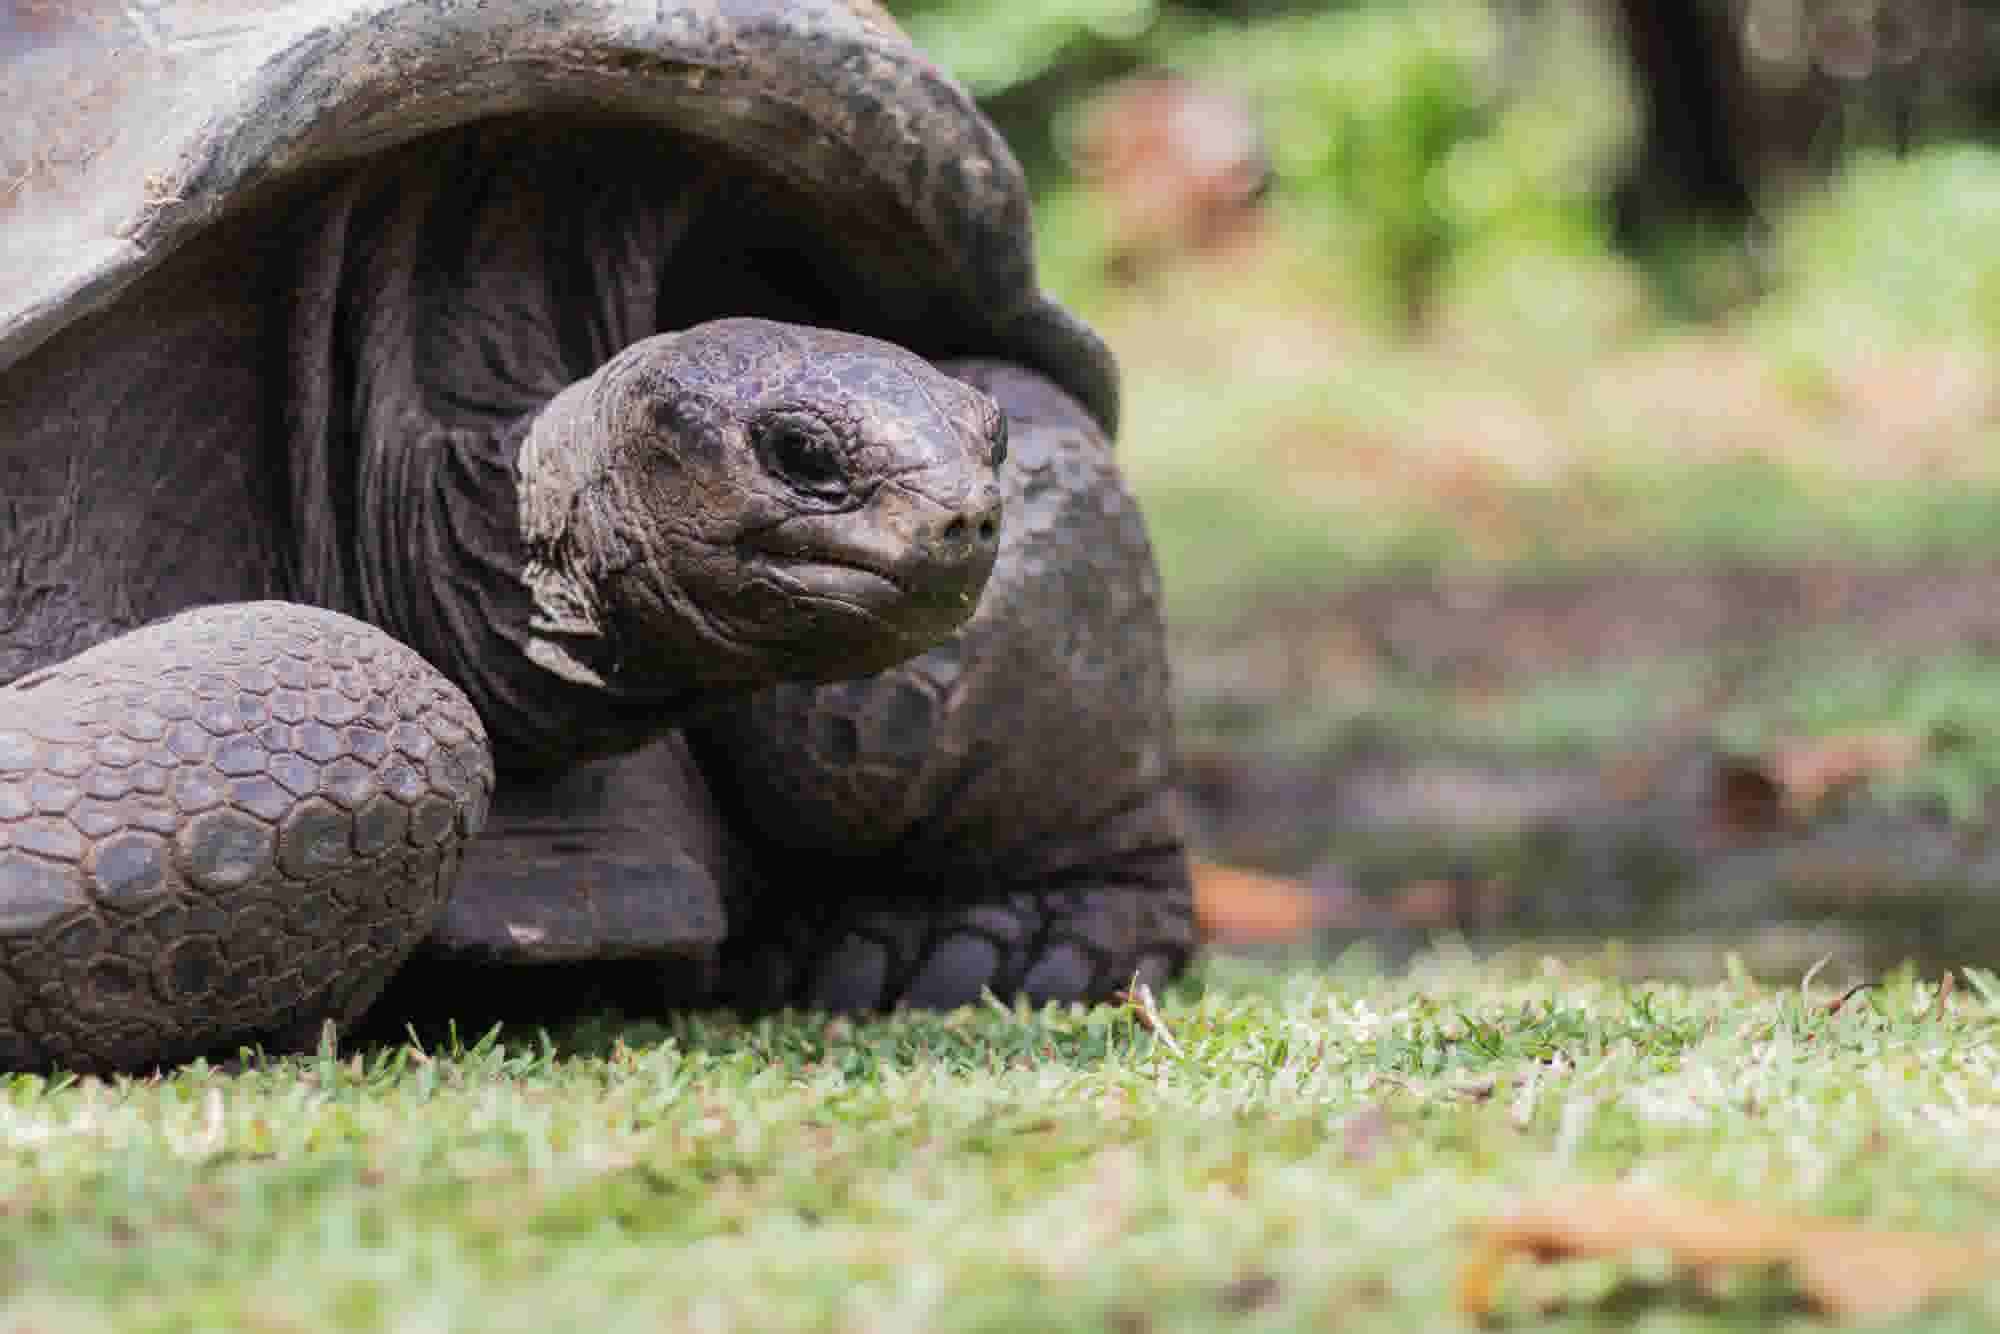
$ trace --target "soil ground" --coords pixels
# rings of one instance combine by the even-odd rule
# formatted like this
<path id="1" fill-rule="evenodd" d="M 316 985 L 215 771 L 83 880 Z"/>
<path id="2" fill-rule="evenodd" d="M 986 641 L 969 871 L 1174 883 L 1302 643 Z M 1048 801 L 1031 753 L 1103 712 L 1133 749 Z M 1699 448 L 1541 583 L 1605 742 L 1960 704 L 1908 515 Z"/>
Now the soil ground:
<path id="1" fill-rule="evenodd" d="M 1368 935 L 1397 955 L 1442 927 L 1494 944 L 1521 933 L 1698 937 L 1730 932 L 1768 968 L 1808 967 L 1821 953 L 1860 973 L 1909 957 L 1940 962 L 2000 939 L 2000 857 L 1983 822 L 1955 820 L 1932 804 L 1834 795 L 1798 810 L 1765 756 L 1739 754 L 1718 741 L 1718 723 L 1764 683 L 1783 646 L 1838 641 L 1904 660 L 2000 649 L 2000 565 L 1887 569 L 1817 564 L 1795 568 L 1605 571 L 1559 577 L 1369 580 L 1312 605 L 1262 605 L 1230 626 L 1181 636 L 1178 663 L 1189 726 L 1187 800 L 1202 848 L 1220 861 L 1298 874 L 1320 894 L 1325 949 Z M 1641 674 L 1664 663 L 1693 664 L 1683 699 L 1603 744 L 1526 758 L 1503 747 L 1408 737 L 1365 719 L 1321 730 L 1306 748 L 1269 744 L 1274 719 L 1301 719 L 1358 678 L 1416 677 L 1440 697 L 1476 697 L 1499 713 L 1523 692 L 1558 676 Z M 1671 957 L 1649 956 L 1648 968 L 1674 967 Z"/>

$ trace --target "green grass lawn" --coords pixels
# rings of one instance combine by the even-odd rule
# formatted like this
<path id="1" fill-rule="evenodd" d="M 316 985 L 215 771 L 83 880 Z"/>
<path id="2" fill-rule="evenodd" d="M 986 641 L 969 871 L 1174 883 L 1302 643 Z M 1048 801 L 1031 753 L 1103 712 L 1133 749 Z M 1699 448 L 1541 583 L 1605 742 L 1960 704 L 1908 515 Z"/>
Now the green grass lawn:
<path id="1" fill-rule="evenodd" d="M 1470 1223 L 1517 1195 L 1567 1183 L 1629 1180 L 1902 1228 L 2000 1232 L 2000 983 L 1981 973 L 1936 1014 L 1933 984 L 1898 974 L 1829 1014 L 1825 988 L 1634 985 L 1534 961 L 1473 965 L 1447 950 L 1391 981 L 1358 964 L 1315 970 L 1215 963 L 1164 1001 L 1172 1047 L 1123 1010 L 985 1008 L 859 1024 L 802 1016 L 744 1026 L 707 1017 L 622 1028 L 602 1019 L 556 1036 L 502 1034 L 455 1053 L 386 1047 L 225 1073 L 198 1066 L 158 1081 L 10 1081 L 0 1089 L 0 1270 L 7 1330 L 517 1330 L 1446 1329 L 1466 1326 L 1451 1302 Z M 1693 1329 L 1814 1325 L 1783 1277 L 1753 1273 L 1714 1292 L 1674 1280 L 1657 1257 L 1509 1270 L 1502 1309 L 1514 1327 Z M 1938 1304 L 1906 1328 L 1990 1328 L 2000 1314 L 2000 1283 Z"/>

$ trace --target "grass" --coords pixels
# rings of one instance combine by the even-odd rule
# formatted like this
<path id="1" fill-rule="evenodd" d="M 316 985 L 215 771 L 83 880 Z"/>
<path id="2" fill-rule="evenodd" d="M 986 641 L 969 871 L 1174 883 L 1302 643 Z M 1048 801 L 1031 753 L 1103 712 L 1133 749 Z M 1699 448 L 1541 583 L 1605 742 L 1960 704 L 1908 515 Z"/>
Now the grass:
<path id="1" fill-rule="evenodd" d="M 1214 963 L 1164 1005 L 1178 1051 L 1113 1008 L 979 1009 L 858 1024 L 800 1015 L 746 1026 L 708 1016 L 624 1029 L 604 1018 L 550 1039 L 507 1034 L 450 1053 L 384 1048 L 221 1073 L 198 1065 L 163 1080 L 76 1083 L 17 1077 L 0 1087 L 0 1270 L 8 1330 L 1076 1330 L 1460 1328 L 1449 1294 L 1467 1223 L 1521 1191 L 1620 1178 L 1902 1227 L 2000 1231 L 2000 983 L 1983 974 L 1940 1016 L 1931 985 L 1902 972 L 1832 1015 L 1821 991 L 1760 987 L 1740 974 L 1717 987 L 1633 986 L 1572 967 L 1470 963 L 1446 950 L 1391 981 L 1358 964 L 1312 971 Z M 1703 1296 L 1672 1285 L 1643 1258 L 1515 1273 L 1506 1306 L 1518 1327 L 1706 1330 L 1807 1322 L 1784 1283 L 1761 1279 Z M 1906 1328 L 1983 1328 L 2000 1316 L 2000 1284 L 1950 1302 Z"/>

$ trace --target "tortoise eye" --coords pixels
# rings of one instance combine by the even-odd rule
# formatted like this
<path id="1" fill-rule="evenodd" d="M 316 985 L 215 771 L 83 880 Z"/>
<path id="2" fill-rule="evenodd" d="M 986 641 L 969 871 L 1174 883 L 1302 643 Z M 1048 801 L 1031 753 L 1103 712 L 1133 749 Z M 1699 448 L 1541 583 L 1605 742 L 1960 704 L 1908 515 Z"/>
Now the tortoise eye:
<path id="1" fill-rule="evenodd" d="M 991 462 L 996 468 L 1004 463 L 1009 453 L 1009 424 L 1007 415 L 1003 412 L 995 412 L 994 423 L 988 434 L 992 443 Z"/>
<path id="2" fill-rule="evenodd" d="M 758 435 L 758 449 L 767 469 L 798 489 L 818 497 L 829 498 L 844 494 L 848 486 L 843 453 L 829 431 L 815 420 L 787 415 L 765 425 Z"/>

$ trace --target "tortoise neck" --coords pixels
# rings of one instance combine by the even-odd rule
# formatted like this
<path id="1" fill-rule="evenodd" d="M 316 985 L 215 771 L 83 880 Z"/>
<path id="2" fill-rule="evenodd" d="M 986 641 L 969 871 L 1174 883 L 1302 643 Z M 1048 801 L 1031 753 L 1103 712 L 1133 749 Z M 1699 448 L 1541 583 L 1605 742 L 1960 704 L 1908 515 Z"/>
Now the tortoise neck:
<path id="1" fill-rule="evenodd" d="M 363 549 L 363 612 L 442 670 L 466 692 L 486 723 L 501 769 L 546 770 L 637 748 L 687 720 L 706 702 L 702 691 L 636 694 L 566 680 L 530 660 L 535 601 L 523 577 L 527 556 L 519 525 L 518 454 L 537 413 L 490 432 L 439 427 L 420 446 L 393 453 L 409 475 L 385 479 L 357 545 Z"/>

